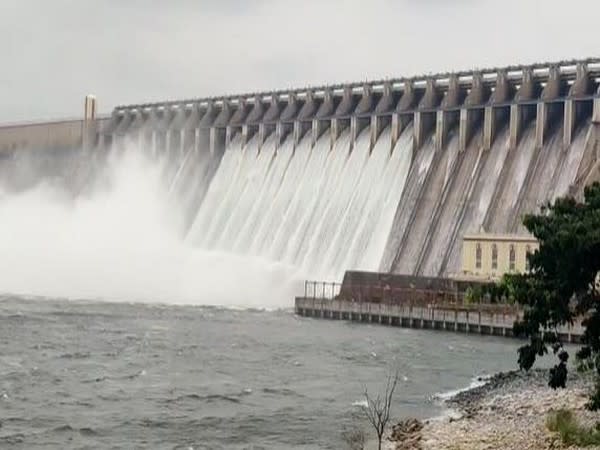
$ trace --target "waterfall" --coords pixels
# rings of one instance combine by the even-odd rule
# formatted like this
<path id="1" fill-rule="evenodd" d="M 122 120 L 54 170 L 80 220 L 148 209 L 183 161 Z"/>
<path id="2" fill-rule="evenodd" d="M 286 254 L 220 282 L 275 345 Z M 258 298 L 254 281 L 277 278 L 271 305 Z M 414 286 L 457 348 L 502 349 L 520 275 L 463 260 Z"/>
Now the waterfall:
<path id="1" fill-rule="evenodd" d="M 395 209 L 405 184 L 412 156 L 412 128 L 407 129 L 392 150 L 391 131 L 387 127 L 372 146 L 368 128 L 359 134 L 352 146 L 349 130 L 344 130 L 332 146 L 329 133 L 323 134 L 313 146 L 308 135 L 295 145 L 291 135 L 278 145 L 275 136 L 271 136 L 260 146 L 256 136 L 243 146 L 238 137 L 229 144 L 187 235 L 188 242 L 200 248 L 279 261 L 294 267 L 304 275 L 324 279 L 340 279 L 346 269 L 374 270 L 378 267 L 392 223 Z"/>

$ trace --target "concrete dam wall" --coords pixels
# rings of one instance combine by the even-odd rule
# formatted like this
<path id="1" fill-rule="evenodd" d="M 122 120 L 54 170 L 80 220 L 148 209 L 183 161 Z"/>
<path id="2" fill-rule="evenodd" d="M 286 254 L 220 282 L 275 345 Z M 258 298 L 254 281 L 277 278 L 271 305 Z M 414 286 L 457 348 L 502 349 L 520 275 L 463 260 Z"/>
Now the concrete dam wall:
<path id="1" fill-rule="evenodd" d="M 0 125 L 0 185 L 10 189 L 20 190 L 29 187 L 39 181 L 40 176 L 51 178 L 73 179 L 81 176 L 80 170 L 81 160 L 86 156 L 82 154 L 85 148 L 91 149 L 97 147 L 101 135 L 105 126 L 110 123 L 109 118 L 95 118 L 94 122 L 81 119 L 70 119 L 42 122 L 21 123 L 4 125 Z"/>
<path id="2" fill-rule="evenodd" d="M 124 151 L 133 146 L 154 155 L 166 155 L 169 163 L 165 174 L 169 188 L 185 210 L 185 238 L 190 245 L 211 250 L 265 258 L 298 267 L 307 277 L 339 280 L 346 270 L 355 269 L 441 277 L 460 271 L 462 235 L 475 232 L 524 233 L 520 217 L 559 195 L 581 195 L 584 185 L 598 177 L 598 143 L 600 59 L 462 72 L 275 92 L 117 106 L 111 116 L 81 135 L 81 147 L 94 154 Z"/>

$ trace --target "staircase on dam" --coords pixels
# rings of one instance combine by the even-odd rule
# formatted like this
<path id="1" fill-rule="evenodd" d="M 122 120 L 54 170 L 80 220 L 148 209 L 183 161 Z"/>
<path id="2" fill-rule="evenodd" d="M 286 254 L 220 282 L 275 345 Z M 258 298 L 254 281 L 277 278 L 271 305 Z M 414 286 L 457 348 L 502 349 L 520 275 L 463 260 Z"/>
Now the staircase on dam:
<path id="1" fill-rule="evenodd" d="M 579 195 L 598 165 L 597 125 L 600 121 L 600 59 L 488 69 L 288 90 L 117 106 L 109 117 L 93 117 L 71 124 L 42 124 L 0 127 L 0 181 L 15 184 L 13 173 L 27 179 L 22 169 L 33 160 L 41 168 L 50 166 L 51 155 L 60 155 L 52 173 L 66 179 L 80 169 L 66 170 L 70 158 L 88 162 L 89 173 L 109 155 L 138 150 L 161 165 L 165 188 L 182 215 L 181 234 L 186 244 L 206 250 L 259 258 L 296 267 L 306 278 L 339 279 L 346 270 L 357 269 L 436 277 L 460 273 L 462 237 L 470 232 L 525 233 L 520 218 L 561 194 Z"/>

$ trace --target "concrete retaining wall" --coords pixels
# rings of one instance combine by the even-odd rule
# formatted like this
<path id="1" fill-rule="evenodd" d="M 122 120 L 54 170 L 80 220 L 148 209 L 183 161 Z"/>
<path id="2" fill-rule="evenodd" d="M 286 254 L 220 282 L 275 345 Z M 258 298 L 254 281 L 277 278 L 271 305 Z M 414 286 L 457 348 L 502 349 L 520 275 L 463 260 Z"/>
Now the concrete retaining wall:
<path id="1" fill-rule="evenodd" d="M 411 328 L 438 330 L 500 336 L 513 337 L 513 323 L 523 315 L 517 308 L 497 305 L 475 305 L 471 306 L 446 304 L 427 304 L 416 302 L 381 303 L 375 302 L 363 302 L 340 299 L 326 299 L 298 297 L 295 300 L 295 311 L 299 316 L 327 319 L 353 321 Z M 583 329 L 578 325 L 571 327 L 563 327 L 557 331 L 564 342 L 578 343 Z"/>

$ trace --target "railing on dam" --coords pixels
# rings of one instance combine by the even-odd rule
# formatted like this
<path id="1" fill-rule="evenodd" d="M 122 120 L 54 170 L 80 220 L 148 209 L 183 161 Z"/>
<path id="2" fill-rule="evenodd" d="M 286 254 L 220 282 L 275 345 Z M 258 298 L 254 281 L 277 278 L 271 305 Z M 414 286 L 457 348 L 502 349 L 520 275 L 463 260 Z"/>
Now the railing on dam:
<path id="1" fill-rule="evenodd" d="M 332 299 L 339 295 L 342 285 L 341 283 L 320 281 L 313 281 L 307 280 L 304 284 L 304 298 L 325 299 Z"/>
<path id="2" fill-rule="evenodd" d="M 354 303 L 367 303 L 385 305 L 408 305 L 422 307 L 440 307 L 456 309 L 501 312 L 505 314 L 519 315 L 522 311 L 517 305 L 506 302 L 488 302 L 482 299 L 471 300 L 468 293 L 462 292 L 451 292 L 433 289 L 413 288 L 387 288 L 364 284 L 353 285 L 349 287 L 340 283 L 317 281 L 305 281 L 304 288 L 304 295 L 297 298 L 309 301 L 319 301 L 323 304 L 339 301 Z"/>
<path id="3" fill-rule="evenodd" d="M 512 337 L 514 322 L 523 318 L 523 310 L 517 305 L 506 303 L 472 302 L 467 294 L 458 292 L 445 292 L 429 289 L 383 289 L 366 285 L 353 286 L 351 290 L 338 283 L 306 281 L 304 296 L 295 298 L 295 310 L 298 315 L 307 317 L 373 323 L 403 327 L 451 331 Z M 559 327 L 556 331 L 561 339 L 566 342 L 578 342 L 583 332 L 580 322 L 573 325 Z"/>

